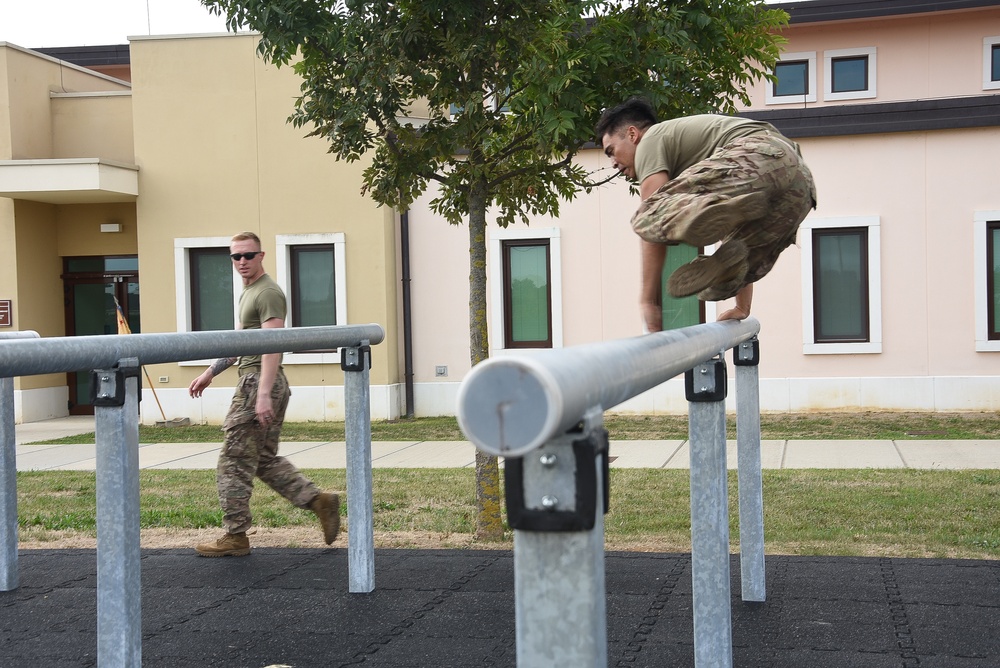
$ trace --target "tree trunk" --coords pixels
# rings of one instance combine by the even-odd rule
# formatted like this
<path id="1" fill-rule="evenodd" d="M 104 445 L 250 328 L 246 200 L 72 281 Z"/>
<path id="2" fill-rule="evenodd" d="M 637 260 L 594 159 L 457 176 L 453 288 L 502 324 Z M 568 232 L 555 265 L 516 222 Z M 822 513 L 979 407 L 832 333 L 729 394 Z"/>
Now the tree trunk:
<path id="1" fill-rule="evenodd" d="M 470 325 L 470 354 L 472 367 L 489 357 L 487 315 L 486 238 L 485 240 L 487 199 L 485 184 L 475 184 L 470 188 L 469 199 L 470 298 L 469 303 Z M 488 455 L 476 450 L 476 538 L 483 540 L 500 540 L 503 535 L 498 460 L 496 456 Z"/>

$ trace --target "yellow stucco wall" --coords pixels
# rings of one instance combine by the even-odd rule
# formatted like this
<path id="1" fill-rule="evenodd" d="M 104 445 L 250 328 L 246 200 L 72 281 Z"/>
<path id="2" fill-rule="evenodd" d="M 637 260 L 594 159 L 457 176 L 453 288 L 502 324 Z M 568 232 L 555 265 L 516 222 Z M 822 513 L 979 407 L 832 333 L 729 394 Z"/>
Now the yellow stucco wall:
<path id="1" fill-rule="evenodd" d="M 128 84 L 30 51 L 8 46 L 0 49 L 5 67 L 5 76 L 0 82 L 8 97 L 8 104 L 2 105 L 9 110 L 9 119 L 0 119 L 9 129 L 9 147 L 6 152 L 0 139 L 0 159 L 37 159 L 59 157 L 54 154 L 53 113 L 51 93 L 81 93 L 112 90 L 128 91 Z M 0 136 L 6 128 L 0 124 Z"/>
<path id="2" fill-rule="evenodd" d="M 327 144 L 286 123 L 301 83 L 290 68 L 279 69 L 265 63 L 256 55 L 256 35 L 230 35 L 175 38 L 136 38 L 131 45 L 135 154 L 139 166 L 138 235 L 143 303 L 170 304 L 143 314 L 144 332 L 177 331 L 174 248 L 175 238 L 230 236 L 245 229 L 259 234 L 266 252 L 265 269 L 274 273 L 275 236 L 284 234 L 341 233 L 345 235 L 349 323 L 381 323 L 387 330 L 387 342 L 373 348 L 372 384 L 398 383 L 395 271 L 395 215 L 360 194 L 363 163 L 338 163 L 327 151 Z M 286 370 L 293 385 L 326 385 L 343 383 L 340 369 L 290 365 Z M 202 368 L 165 364 L 150 373 L 170 376 L 169 387 L 185 387 Z"/>
<path id="3" fill-rule="evenodd" d="M 137 224 L 134 203 L 108 203 L 97 204 L 63 205 L 56 207 L 56 228 L 57 252 L 60 257 L 110 255 L 135 255 L 137 251 Z M 100 232 L 101 224 L 116 223 L 121 224 L 121 232 L 113 233 L 104 233 Z"/>
<path id="4" fill-rule="evenodd" d="M 91 93 L 56 97 L 51 100 L 52 114 L 53 158 L 72 158 L 95 157 L 131 164 L 134 158 L 131 99 L 130 95 L 111 93 L 106 94 Z"/>
<path id="5" fill-rule="evenodd" d="M 35 330 L 43 337 L 60 336 L 65 335 L 65 322 L 63 302 L 62 267 L 61 258 L 56 254 L 54 240 L 57 236 L 57 207 L 40 203 L 20 201 L 15 204 L 15 228 L 16 284 L 18 288 L 14 303 L 15 328 Z M 65 385 L 64 373 L 21 377 L 20 389 L 30 389 Z"/>
<path id="6" fill-rule="evenodd" d="M 18 47 L 0 47 L 0 159 L 28 160 L 70 157 L 97 157 L 131 163 L 131 113 L 126 84 Z M 42 337 L 63 336 L 66 330 L 62 276 L 63 256 L 135 254 L 135 208 L 133 204 L 58 205 L 0 197 L 0 244 L 9 250 L 0 266 L 0 299 L 12 299 L 14 330 L 36 330 Z M 18 378 L 17 387 L 22 390 L 65 386 L 65 373 Z M 100 222 L 122 222 L 124 231 L 118 235 L 100 234 Z M 90 95 L 97 91 L 112 91 L 112 95 Z"/>

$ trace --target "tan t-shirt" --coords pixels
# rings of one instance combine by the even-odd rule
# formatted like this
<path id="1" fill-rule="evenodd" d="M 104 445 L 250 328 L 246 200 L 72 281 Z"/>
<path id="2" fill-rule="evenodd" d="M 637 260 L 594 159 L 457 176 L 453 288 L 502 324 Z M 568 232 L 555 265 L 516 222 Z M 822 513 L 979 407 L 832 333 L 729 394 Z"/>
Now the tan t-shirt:
<path id="1" fill-rule="evenodd" d="M 268 274 L 264 274 L 250 285 L 244 287 L 239 300 L 239 316 L 242 329 L 260 329 L 263 322 L 273 318 L 285 319 L 287 309 L 285 296 L 279 286 Z M 242 374 L 246 369 L 259 370 L 261 362 L 261 354 L 241 356 L 239 363 L 239 369 Z"/>
<path id="2" fill-rule="evenodd" d="M 720 147 L 737 138 L 763 131 L 778 132 L 772 125 L 763 121 L 713 114 L 703 114 L 668 120 L 652 126 L 645 132 L 636 148 L 635 159 L 636 180 L 641 183 L 647 177 L 655 173 L 665 171 L 673 179 L 693 165 L 709 157 Z"/>

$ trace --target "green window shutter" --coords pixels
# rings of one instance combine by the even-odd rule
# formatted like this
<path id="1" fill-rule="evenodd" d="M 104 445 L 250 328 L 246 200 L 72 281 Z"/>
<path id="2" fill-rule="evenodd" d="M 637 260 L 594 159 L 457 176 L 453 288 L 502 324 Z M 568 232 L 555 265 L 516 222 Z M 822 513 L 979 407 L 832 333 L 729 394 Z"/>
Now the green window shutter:
<path id="1" fill-rule="evenodd" d="M 774 97 L 787 96 L 796 96 L 807 95 L 809 91 L 808 70 L 809 61 L 805 60 L 789 61 L 777 63 L 774 68 L 774 74 L 777 80 L 773 82 L 773 93 Z"/>
<path id="2" fill-rule="evenodd" d="M 662 330 L 671 330 L 701 324 L 703 320 L 703 305 L 695 295 L 682 298 L 672 297 L 667 289 L 667 281 L 672 273 L 678 268 L 694 259 L 698 256 L 698 249 L 686 244 L 676 244 L 668 246 L 661 279 L 662 325 Z"/>
<path id="3" fill-rule="evenodd" d="M 831 63 L 832 73 L 831 93 L 846 92 L 867 91 L 869 87 L 869 77 L 868 73 L 869 61 L 868 56 L 853 56 L 833 59 Z"/>
<path id="4" fill-rule="evenodd" d="M 988 230 L 988 266 L 989 272 L 987 289 L 989 299 L 988 303 L 990 328 L 988 335 L 990 339 L 995 340 L 1000 339 L 1000 222 L 990 223 Z"/>
<path id="5" fill-rule="evenodd" d="M 505 347 L 551 347 L 551 311 L 549 245 L 547 241 L 531 240 L 505 242 L 503 247 L 504 257 Z"/>
<path id="6" fill-rule="evenodd" d="M 867 231 L 864 227 L 826 230 L 814 230 L 813 248 L 815 341 L 820 342 L 865 342 L 869 341 L 867 254 Z"/>
<path id="7" fill-rule="evenodd" d="M 191 314 L 193 331 L 208 331 L 231 330 L 235 327 L 234 317 L 233 270 L 228 248 L 193 248 L 188 250 L 191 276 Z"/>
<path id="8" fill-rule="evenodd" d="M 334 245 L 330 244 L 294 246 L 291 249 L 291 282 L 292 322 L 293 326 L 317 326 L 336 325 L 336 298 Z"/>

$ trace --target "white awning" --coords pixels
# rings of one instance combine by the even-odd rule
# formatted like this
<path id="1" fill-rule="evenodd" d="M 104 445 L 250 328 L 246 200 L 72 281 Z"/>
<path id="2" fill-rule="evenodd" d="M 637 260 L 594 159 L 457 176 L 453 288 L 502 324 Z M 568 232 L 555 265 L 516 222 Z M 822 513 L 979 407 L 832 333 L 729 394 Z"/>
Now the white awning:
<path id="1" fill-rule="evenodd" d="M 94 158 L 73 158 L 68 159 L 16 160 L 0 160 L 0 197 L 5 197 L 54 204 L 77 204 L 134 202 L 138 195 L 138 166 Z"/>

